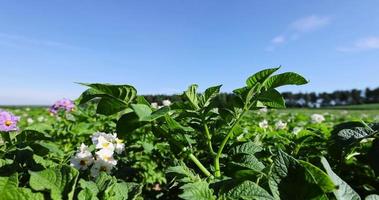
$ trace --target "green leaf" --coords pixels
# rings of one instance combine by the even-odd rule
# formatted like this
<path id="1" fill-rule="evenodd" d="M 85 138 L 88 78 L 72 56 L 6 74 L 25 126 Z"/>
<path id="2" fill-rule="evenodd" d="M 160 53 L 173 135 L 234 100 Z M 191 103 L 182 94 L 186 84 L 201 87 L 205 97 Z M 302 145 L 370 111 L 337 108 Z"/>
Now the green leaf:
<path id="1" fill-rule="evenodd" d="M 265 168 L 264 164 L 257 159 L 254 155 L 245 155 L 238 159 L 238 163 L 237 161 L 233 161 L 230 163 L 235 170 L 236 168 L 237 167 L 241 167 L 243 168 L 252 170 L 257 172 L 261 171 Z"/>
<path id="2" fill-rule="evenodd" d="M 368 196 L 364 199 L 367 200 L 379 200 L 379 195 L 373 194 Z"/>
<path id="3" fill-rule="evenodd" d="M 201 180 L 203 181 L 200 181 L 192 183 L 188 183 L 179 188 L 183 190 L 183 193 L 179 195 L 179 197 L 185 200 L 195 200 L 193 199 L 200 200 L 216 200 L 216 198 L 213 194 L 213 190 L 209 188 L 209 184 L 205 181 Z"/>
<path id="4" fill-rule="evenodd" d="M 302 161 L 301 160 L 299 161 L 302 166 L 305 167 L 309 174 L 316 183 L 320 186 L 323 191 L 327 193 L 329 192 L 333 192 L 337 187 L 333 182 L 329 176 L 323 171 L 319 168 L 315 166 L 308 162 Z"/>
<path id="5" fill-rule="evenodd" d="M 21 133 L 16 136 L 17 140 L 24 143 L 39 140 L 47 140 L 51 139 L 51 137 L 48 133 L 52 128 L 51 126 L 44 124 L 36 124 L 32 125 L 27 127 L 28 128 L 23 129 Z"/>
<path id="6" fill-rule="evenodd" d="M 98 200 L 98 198 L 95 193 L 93 193 L 89 188 L 85 188 L 79 192 L 78 195 L 78 200 Z"/>
<path id="7" fill-rule="evenodd" d="M 293 200 L 308 199 L 327 199 L 325 193 L 312 173 L 314 170 L 310 171 L 306 168 L 301 165 L 299 161 L 283 152 L 284 151 L 279 150 L 278 155 L 275 159 L 269 179 L 269 185 L 271 190 L 273 194 L 276 199 L 289 199 Z"/>
<path id="8" fill-rule="evenodd" d="M 332 140 L 340 147 L 348 147 L 348 146 L 358 142 L 365 138 L 374 136 L 374 135 L 378 133 L 379 128 L 379 124 L 373 124 L 367 125 L 363 123 L 359 122 L 347 122 L 335 126 L 331 134 L 332 134 Z"/>
<path id="9" fill-rule="evenodd" d="M 229 163 L 230 167 L 231 168 L 237 170 L 242 170 L 238 168 L 243 168 L 243 170 L 248 169 L 252 170 L 256 172 L 262 171 L 265 167 L 262 162 L 261 162 L 253 155 L 256 153 L 261 151 L 262 149 L 261 147 L 250 141 L 233 147 L 229 152 L 229 156 L 230 155 L 234 158 L 232 162 Z"/>
<path id="10" fill-rule="evenodd" d="M 99 192 L 99 190 L 95 182 L 91 181 L 86 181 L 82 179 L 79 182 L 82 189 L 79 193 L 78 195 L 78 199 L 81 200 L 98 200 L 97 195 Z"/>
<path id="11" fill-rule="evenodd" d="M 0 167 L 1 167 L 12 164 L 13 162 L 13 160 L 9 159 L 0 159 Z"/>
<path id="12" fill-rule="evenodd" d="M 86 181 L 82 179 L 80 179 L 79 182 L 81 188 L 85 189 L 85 188 L 89 189 L 92 193 L 96 194 L 99 193 L 99 190 L 96 183 L 92 181 Z"/>
<path id="13" fill-rule="evenodd" d="M 214 86 L 206 89 L 203 95 L 202 95 L 199 103 L 201 108 L 205 107 L 209 106 L 209 105 L 215 97 L 219 94 L 220 90 L 220 89 L 222 85 L 217 85 L 219 86 Z"/>
<path id="14" fill-rule="evenodd" d="M 240 154 L 244 154 L 248 155 L 257 153 L 258 152 L 262 151 L 262 148 L 254 143 L 250 141 L 236 146 L 231 149 L 230 152 L 233 155 Z"/>
<path id="15" fill-rule="evenodd" d="M 337 187 L 337 189 L 333 192 L 337 200 L 343 200 L 347 199 L 352 200 L 359 200 L 361 199 L 359 195 L 344 181 L 336 174 L 333 172 L 327 160 L 323 157 L 321 158 L 321 162 L 325 169 L 327 173 L 330 177 L 334 183 Z"/>
<path id="16" fill-rule="evenodd" d="M 185 127 L 183 126 L 178 122 L 170 116 L 166 115 L 165 118 L 167 125 L 170 130 L 176 132 L 174 131 L 184 132 L 188 132 L 195 131 L 190 127 Z"/>
<path id="17" fill-rule="evenodd" d="M 133 110 L 137 115 L 139 119 L 142 119 L 147 117 L 151 115 L 152 111 L 150 107 L 144 104 L 131 104 L 131 107 Z"/>
<path id="18" fill-rule="evenodd" d="M 129 192 L 128 184 L 124 182 L 116 183 L 118 182 L 114 182 L 105 190 L 104 195 L 104 199 L 111 200 L 127 200 L 128 198 L 128 190 Z"/>
<path id="19" fill-rule="evenodd" d="M 69 166 L 63 165 L 63 166 L 52 168 L 46 169 L 42 171 L 37 172 L 29 171 L 30 175 L 30 179 L 29 183 L 32 189 L 38 191 L 49 191 L 51 199 L 55 200 L 64 199 L 69 199 L 69 200 L 73 199 L 74 192 L 79 172 L 75 169 Z"/>
<path id="20" fill-rule="evenodd" d="M 246 81 L 246 85 L 250 88 L 254 86 L 258 83 L 262 83 L 270 76 L 279 69 L 281 68 L 279 67 L 277 68 L 273 68 L 267 69 L 260 71 L 249 77 Z"/>
<path id="21" fill-rule="evenodd" d="M 281 86 L 288 85 L 302 85 L 308 83 L 308 82 L 305 78 L 298 74 L 291 72 L 288 72 L 284 73 L 276 75 L 270 77 L 264 81 L 263 85 L 267 90 L 276 88 Z"/>
<path id="22" fill-rule="evenodd" d="M 97 83 L 91 84 L 79 83 L 91 88 L 82 93 L 78 100 L 79 104 L 83 104 L 95 98 L 101 98 L 98 107 L 98 113 L 108 115 L 114 114 L 124 109 L 137 97 L 137 93 L 136 89 L 132 86 L 128 85 L 119 85 L 101 84 Z"/>
<path id="23" fill-rule="evenodd" d="M 99 114 L 107 115 L 111 115 L 121 111 L 128 107 L 126 103 L 116 100 L 112 98 L 107 97 L 103 97 L 98 103 L 96 112 Z"/>
<path id="24" fill-rule="evenodd" d="M 190 85 L 188 89 L 184 93 L 184 95 L 188 100 L 193 108 L 196 110 L 200 109 L 199 104 L 198 96 L 197 91 L 198 85 L 194 84 L 192 85 Z"/>
<path id="25" fill-rule="evenodd" d="M 278 91 L 274 89 L 270 89 L 270 90 L 264 92 L 259 95 L 258 100 L 264 105 L 268 107 L 277 108 L 285 108 L 285 101 L 283 97 Z"/>
<path id="26" fill-rule="evenodd" d="M 169 113 L 170 109 L 170 107 L 166 106 L 161 108 L 160 109 L 155 111 L 150 114 L 152 115 L 147 116 L 142 118 L 141 121 L 145 121 L 150 122 L 162 117 L 163 117 L 167 114 Z"/>
<path id="27" fill-rule="evenodd" d="M 227 199 L 240 200 L 238 199 L 251 200 L 274 200 L 274 197 L 273 197 L 264 189 L 255 183 L 251 181 L 245 181 L 240 184 L 232 189 L 228 191 L 226 195 Z"/>
<path id="28" fill-rule="evenodd" d="M 41 165 L 45 168 L 53 167 L 57 165 L 57 164 L 50 160 L 44 158 L 44 157 L 34 154 L 33 157 L 33 159 L 36 163 Z"/>
<path id="29" fill-rule="evenodd" d="M 31 199 L 36 200 L 40 200 L 44 199 L 42 193 L 33 193 L 30 189 L 24 188 L 18 188 L 18 175 L 19 174 L 15 173 L 7 177 L 0 177 L 0 199 L 9 200 L 27 200 Z"/>
<path id="30" fill-rule="evenodd" d="M 127 113 L 122 116 L 121 117 L 117 122 L 116 127 L 117 134 L 124 138 L 127 134 L 129 134 L 133 131 L 145 125 L 148 122 L 140 121 L 139 118 L 135 112 L 129 112 L 131 113 Z"/>
<path id="31" fill-rule="evenodd" d="M 169 167 L 166 172 L 168 174 L 172 174 L 179 178 L 180 178 L 180 182 L 187 183 L 191 182 L 195 182 L 200 181 L 200 179 L 198 175 L 194 175 L 196 174 L 183 163 L 185 162 L 181 162 L 179 166 Z"/>
<path id="32" fill-rule="evenodd" d="M 95 195 L 97 194 L 100 198 L 100 199 L 119 200 L 124 200 L 128 199 L 128 196 L 133 197 L 134 197 L 140 194 L 137 190 L 136 192 L 136 187 L 138 187 L 138 184 L 123 182 L 118 182 L 116 178 L 107 174 L 103 172 L 96 178 L 95 182 L 90 182 L 82 181 L 81 183 L 81 187 L 84 188 L 88 189 L 87 193 L 91 192 L 91 193 Z"/>

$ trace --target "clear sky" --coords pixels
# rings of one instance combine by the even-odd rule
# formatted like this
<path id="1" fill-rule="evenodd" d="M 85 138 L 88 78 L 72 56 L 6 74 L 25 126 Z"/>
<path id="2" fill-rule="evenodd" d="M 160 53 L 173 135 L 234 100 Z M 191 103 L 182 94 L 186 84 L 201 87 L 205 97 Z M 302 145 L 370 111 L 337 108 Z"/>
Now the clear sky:
<path id="1" fill-rule="evenodd" d="M 352 0 L 238 0 L 136 0 L 132 1 L 56 0 L 21 1 L 0 0 L 0 104 L 50 104 L 57 99 L 65 97 L 76 99 L 85 88 L 73 82 L 100 82 L 133 84 L 141 94 L 179 93 L 192 83 L 198 83 L 201 89 L 217 84 L 223 84 L 223 92 L 242 86 L 249 75 L 261 69 L 283 65 L 281 71 L 295 71 L 305 76 L 311 82 L 306 86 L 282 88 L 282 91 L 328 91 L 379 86 L 379 0 L 356 1 Z"/>

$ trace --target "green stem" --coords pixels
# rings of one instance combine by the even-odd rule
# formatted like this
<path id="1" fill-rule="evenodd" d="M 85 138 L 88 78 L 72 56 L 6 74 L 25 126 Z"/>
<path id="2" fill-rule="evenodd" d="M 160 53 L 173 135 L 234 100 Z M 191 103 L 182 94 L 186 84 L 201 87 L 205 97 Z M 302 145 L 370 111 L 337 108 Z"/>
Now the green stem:
<path id="1" fill-rule="evenodd" d="M 189 157 L 199 168 L 207 177 L 211 177 L 212 175 L 204 166 L 191 152 L 188 156 L 189 156 Z"/>
<path id="2" fill-rule="evenodd" d="M 212 146 L 211 135 L 209 131 L 209 129 L 206 123 L 204 122 L 203 121 L 205 132 L 207 137 L 207 141 L 209 148 L 209 149 L 211 153 L 212 155 L 212 156 L 217 154 L 215 153 Z"/>
<path id="3" fill-rule="evenodd" d="M 226 144 L 231 136 L 232 136 L 233 132 L 233 131 L 236 126 L 240 121 L 247 110 L 250 110 L 248 109 L 244 109 L 232 126 L 224 139 L 221 144 L 220 148 L 219 148 L 216 156 L 214 160 L 215 176 L 215 177 L 219 177 L 221 176 L 220 165 L 219 160 L 222 154 L 222 152 Z"/>

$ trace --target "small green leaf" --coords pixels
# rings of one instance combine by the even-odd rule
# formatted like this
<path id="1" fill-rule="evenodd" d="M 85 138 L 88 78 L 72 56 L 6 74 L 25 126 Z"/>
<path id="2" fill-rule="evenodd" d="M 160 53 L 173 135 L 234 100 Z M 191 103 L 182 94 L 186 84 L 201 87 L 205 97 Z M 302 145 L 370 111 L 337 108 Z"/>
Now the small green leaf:
<path id="1" fill-rule="evenodd" d="M 184 93 L 185 97 L 187 97 L 188 101 L 190 102 L 192 107 L 196 110 L 200 109 L 199 104 L 198 96 L 197 91 L 198 85 L 194 84 L 190 86 L 189 87 Z"/>
<path id="2" fill-rule="evenodd" d="M 101 98 L 98 105 L 97 111 L 99 114 L 110 115 L 114 114 L 126 108 L 132 101 L 136 99 L 137 95 L 137 91 L 133 86 L 127 85 L 120 85 L 100 84 L 98 83 L 90 84 L 80 83 L 91 88 L 82 93 L 78 100 L 79 104 L 83 104 L 95 98 Z"/>
<path id="3" fill-rule="evenodd" d="M 281 68 L 279 67 L 277 68 L 273 68 L 267 69 L 260 71 L 249 77 L 246 81 L 246 85 L 250 88 L 254 86 L 258 83 L 262 83 L 270 76 L 275 72 Z"/>
<path id="4" fill-rule="evenodd" d="M 150 107 L 144 104 L 131 104 L 131 107 L 133 110 L 137 115 L 139 119 L 142 119 L 147 117 L 151 115 L 152 111 Z"/>
<path id="5" fill-rule="evenodd" d="M 243 182 L 232 189 L 228 191 L 226 195 L 227 199 L 240 200 L 238 199 L 251 200 L 274 200 L 274 197 L 270 195 L 267 191 L 255 183 L 251 181 L 245 181 Z"/>
<path id="6" fill-rule="evenodd" d="M 200 179 L 198 175 L 194 175 L 196 174 L 183 163 L 185 162 L 181 162 L 179 166 L 169 167 L 166 172 L 168 174 L 172 174 L 181 179 L 180 180 L 180 181 L 185 183 L 194 182 L 200 181 Z"/>
<path id="7" fill-rule="evenodd" d="M 268 107 L 277 108 L 285 108 L 285 101 L 283 97 L 278 91 L 274 89 L 270 89 L 270 90 L 264 92 L 259 95 L 258 100 L 264 105 Z"/>
<path id="8" fill-rule="evenodd" d="M 213 194 L 213 190 L 209 188 L 209 184 L 205 181 L 197 181 L 199 182 L 189 183 L 188 183 L 179 188 L 183 190 L 183 193 L 179 195 L 179 197 L 185 200 L 216 200 L 216 198 Z"/>
<path id="9" fill-rule="evenodd" d="M 251 155 L 256 153 L 262 151 L 262 148 L 254 143 L 250 141 L 236 146 L 231 149 L 230 152 L 233 155 L 238 154 L 242 154 Z"/>
<path id="10" fill-rule="evenodd" d="M 142 118 L 141 121 L 145 121 L 150 122 L 162 117 L 163 117 L 167 114 L 169 113 L 170 109 L 170 107 L 166 106 L 161 108 L 160 109 L 155 111 L 150 114 L 152 115 L 147 116 Z"/>
<path id="11" fill-rule="evenodd" d="M 200 107 L 204 108 L 205 107 L 209 106 L 214 98 L 219 94 L 220 90 L 220 89 L 222 85 L 217 85 L 219 86 L 214 86 L 206 89 L 203 95 L 202 95 L 199 104 L 200 102 Z"/>
<path id="12" fill-rule="evenodd" d="M 296 73 L 290 72 L 285 72 L 287 73 L 278 74 L 270 77 L 264 81 L 263 85 L 267 90 L 276 88 L 281 86 L 288 85 L 302 85 L 308 83 L 308 82 L 305 78 L 300 75 Z"/>

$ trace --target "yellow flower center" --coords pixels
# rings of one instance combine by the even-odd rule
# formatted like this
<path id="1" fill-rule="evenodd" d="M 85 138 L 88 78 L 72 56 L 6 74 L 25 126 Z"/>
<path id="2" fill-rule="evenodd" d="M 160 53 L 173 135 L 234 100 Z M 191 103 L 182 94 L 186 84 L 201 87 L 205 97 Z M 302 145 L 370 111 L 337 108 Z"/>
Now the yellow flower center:
<path id="1" fill-rule="evenodd" d="M 5 123 L 6 126 L 8 126 L 12 125 L 12 121 L 8 120 L 6 120 Z"/>
<path id="2" fill-rule="evenodd" d="M 108 147 L 110 143 L 104 143 L 102 144 L 103 148 L 107 148 Z"/>

